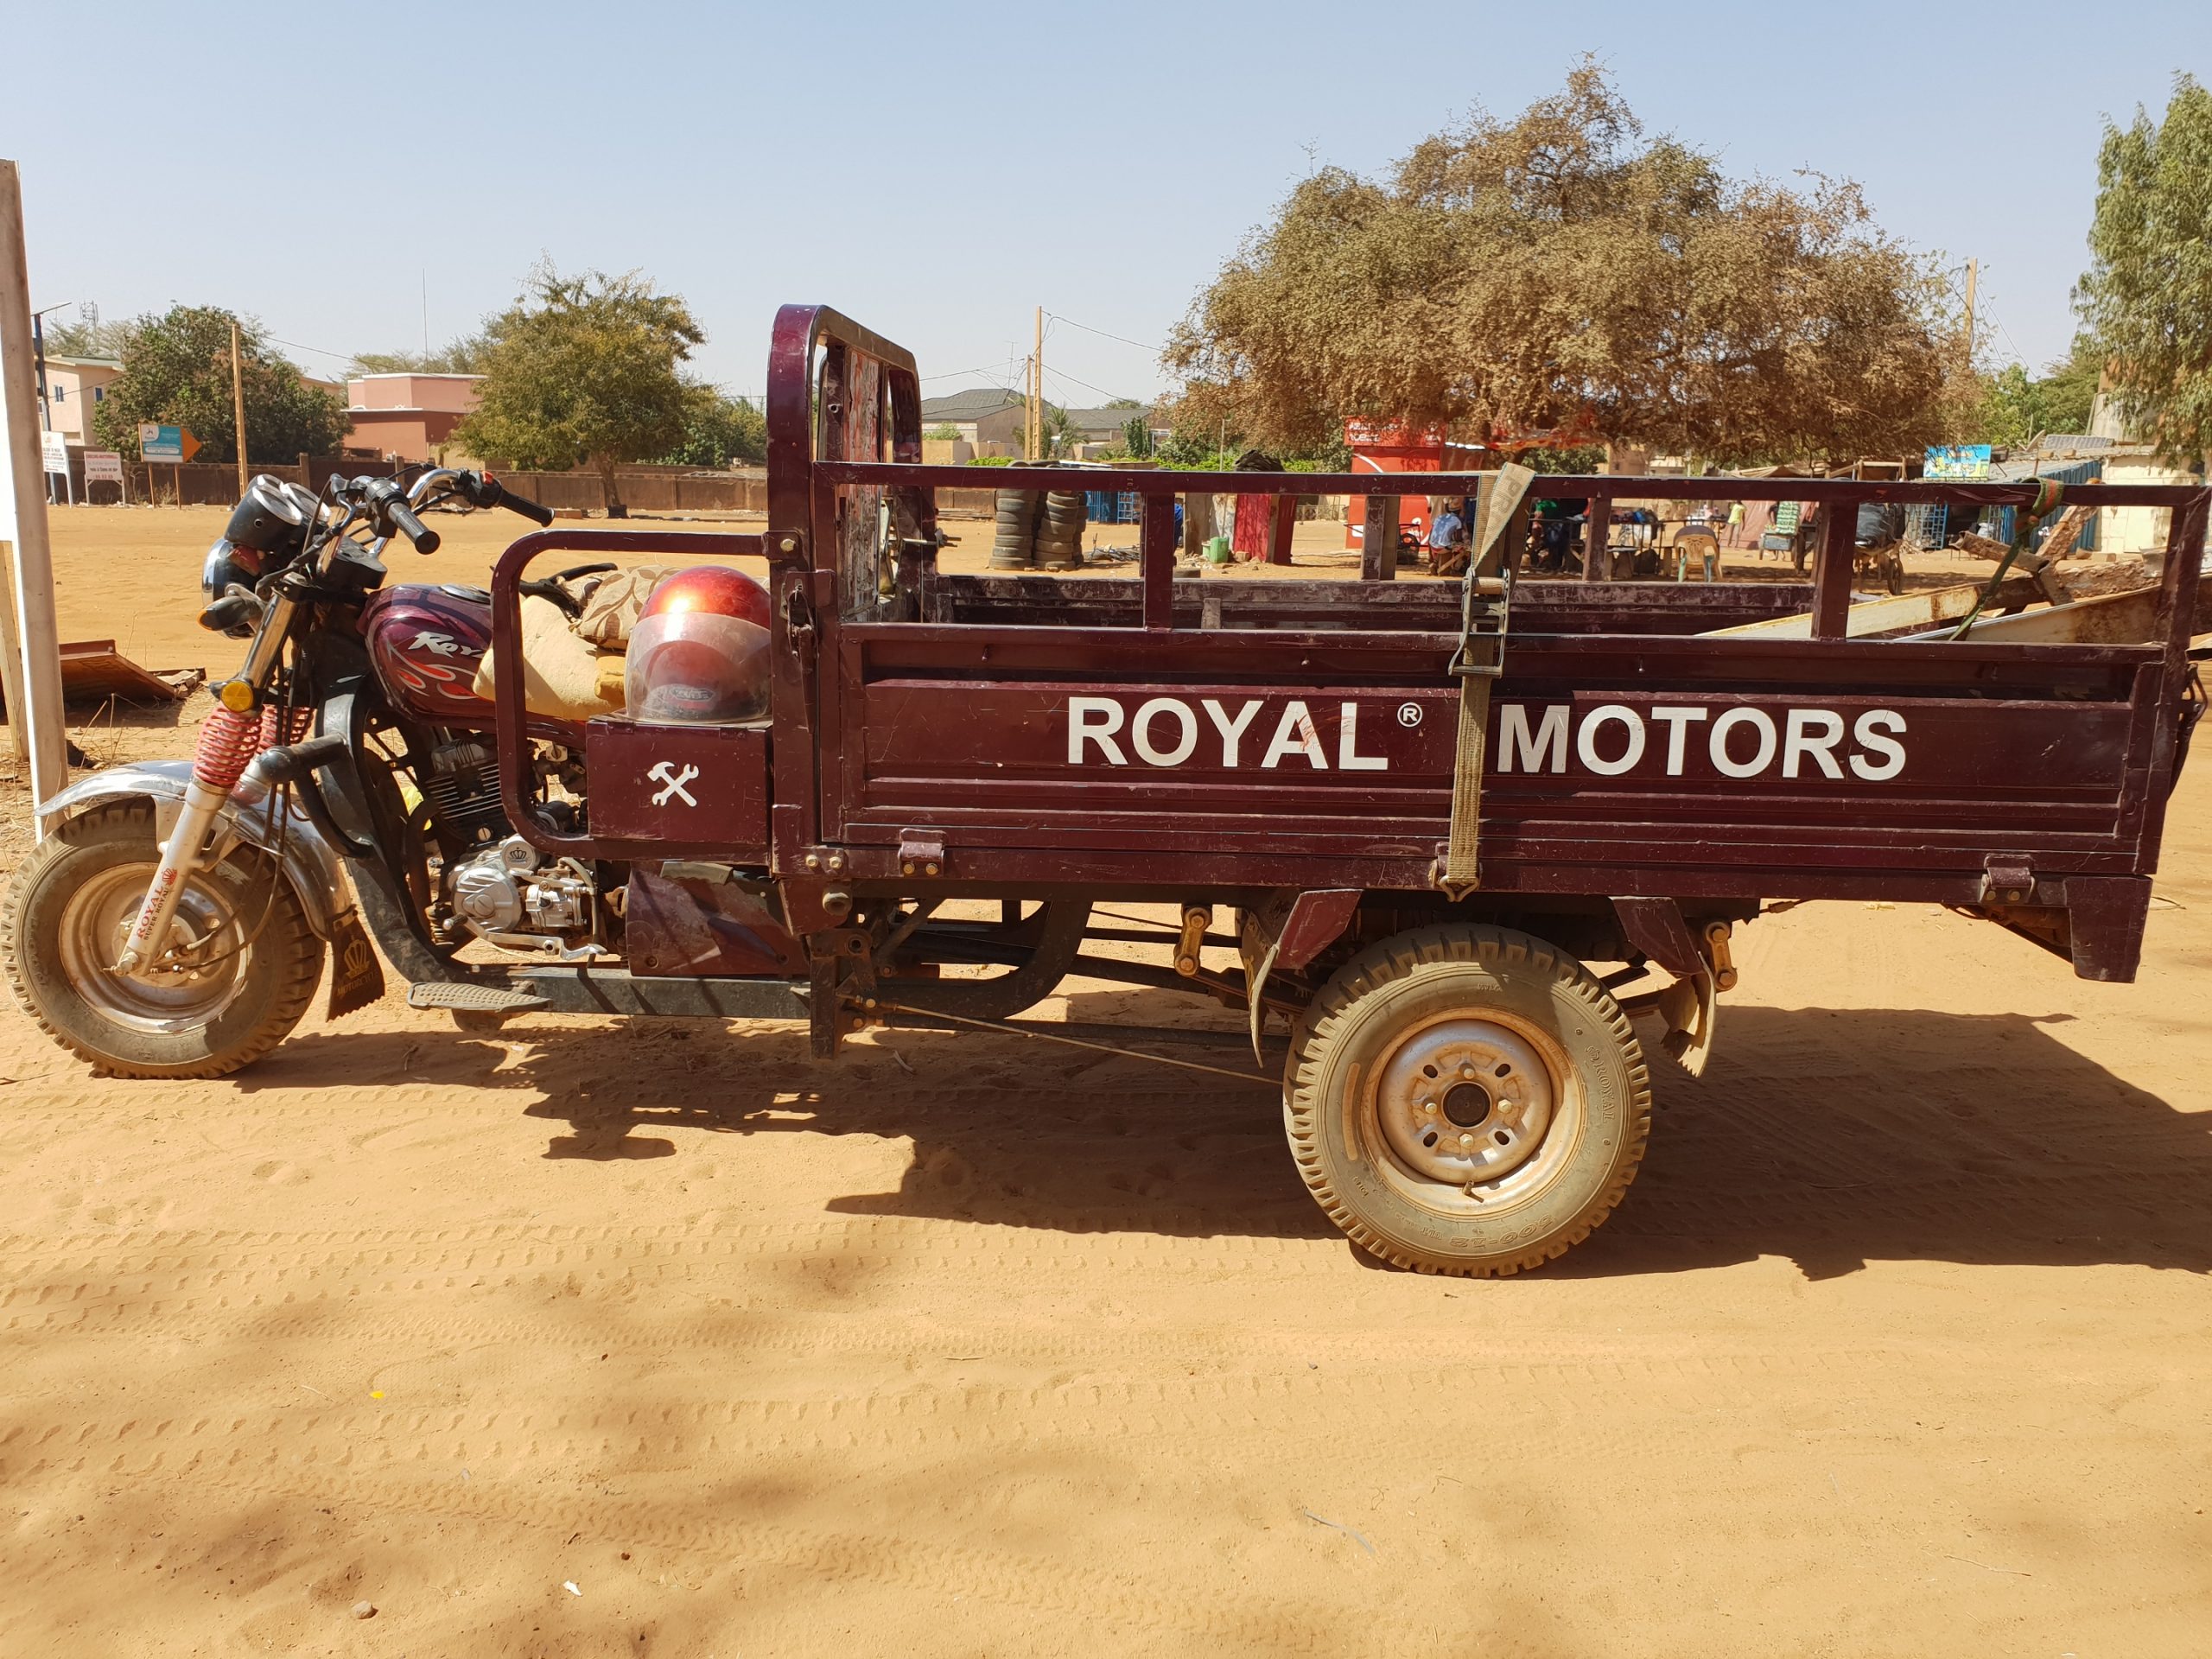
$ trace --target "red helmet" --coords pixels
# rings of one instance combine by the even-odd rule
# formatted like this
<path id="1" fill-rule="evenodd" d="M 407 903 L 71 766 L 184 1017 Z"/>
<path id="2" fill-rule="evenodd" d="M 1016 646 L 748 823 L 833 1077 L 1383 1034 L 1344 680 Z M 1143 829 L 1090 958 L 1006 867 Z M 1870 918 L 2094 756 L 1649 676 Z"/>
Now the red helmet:
<path id="1" fill-rule="evenodd" d="M 658 583 L 640 620 L 630 633 L 626 667 L 626 702 L 632 718 L 648 722 L 727 721 L 756 718 L 768 710 L 770 600 L 763 586 L 740 570 L 710 564 L 675 572 Z"/>
<path id="2" fill-rule="evenodd" d="M 674 572 L 657 584 L 642 614 L 645 617 L 679 613 L 709 613 L 737 618 L 766 629 L 770 624 L 770 599 L 765 587 L 741 570 L 719 565 L 701 565 Z"/>

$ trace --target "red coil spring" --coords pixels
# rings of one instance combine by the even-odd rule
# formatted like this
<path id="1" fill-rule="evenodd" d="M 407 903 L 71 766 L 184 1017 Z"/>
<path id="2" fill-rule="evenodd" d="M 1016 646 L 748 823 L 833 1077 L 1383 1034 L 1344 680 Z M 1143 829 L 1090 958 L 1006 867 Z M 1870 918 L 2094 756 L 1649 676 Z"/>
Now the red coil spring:
<path id="1" fill-rule="evenodd" d="M 264 748 L 287 745 L 304 740 L 311 728 L 314 711 L 307 707 L 283 708 L 275 704 L 264 705 L 261 714 L 260 746 Z"/>
<path id="2" fill-rule="evenodd" d="M 210 713 L 200 729 L 194 763 L 194 779 L 205 786 L 227 793 L 263 746 L 262 719 L 219 706 Z"/>

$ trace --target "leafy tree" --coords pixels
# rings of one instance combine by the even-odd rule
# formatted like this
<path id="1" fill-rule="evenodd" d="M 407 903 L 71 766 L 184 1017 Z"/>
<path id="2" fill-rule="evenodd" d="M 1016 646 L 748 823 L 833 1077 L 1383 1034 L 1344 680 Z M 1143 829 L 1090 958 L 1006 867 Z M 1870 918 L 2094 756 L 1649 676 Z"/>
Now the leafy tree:
<path id="1" fill-rule="evenodd" d="M 201 441 L 200 458 L 233 462 L 237 456 L 231 352 L 232 322 L 239 321 L 241 372 L 251 462 L 289 463 L 302 453 L 333 454 L 351 430 L 342 398 L 303 380 L 298 367 L 271 351 L 262 327 L 219 308 L 178 306 L 162 316 L 143 315 L 124 326 L 118 344 L 123 369 L 93 412 L 94 430 L 104 444 L 136 459 L 140 423 L 181 425 Z"/>
<path id="2" fill-rule="evenodd" d="M 2126 131 L 2107 123 L 2099 157 L 2099 195 L 2089 238 L 2093 264 L 2075 289 L 2076 307 L 2110 358 L 2113 386 L 2123 421 L 2156 446 L 2162 458 L 2201 470 L 2212 442 L 2212 93 L 2185 73 L 2177 77 L 2163 122 L 2155 125 L 2140 108 Z"/>
<path id="3" fill-rule="evenodd" d="M 1251 439 L 1292 452 L 1324 442 L 1350 416 L 1469 435 L 1556 434 L 1554 443 L 1611 440 L 1727 461 L 1891 454 L 1944 437 L 1958 410 L 1948 367 L 1958 360 L 1958 327 L 1938 273 L 1874 227 L 1856 186 L 1815 177 L 1802 190 L 1726 178 L 1715 160 L 1667 137 L 1649 140 L 1601 69 L 1586 59 L 1564 88 L 1508 123 L 1478 112 L 1460 129 L 1427 139 L 1379 181 L 1330 168 L 1306 179 L 1215 278 L 1173 338 L 1165 360 L 1186 378 L 1185 406 L 1202 428 L 1223 413 Z"/>
<path id="4" fill-rule="evenodd" d="M 527 468 L 586 465 L 599 472 L 609 517 L 626 517 L 616 472 L 620 465 L 671 453 L 685 442 L 688 423 L 700 407 L 697 389 L 678 369 L 705 336 L 679 296 L 660 293 L 639 274 L 561 276 L 548 261 L 533 270 L 516 303 L 486 324 L 479 407 L 456 427 L 455 440 L 474 453 Z"/>
<path id="5" fill-rule="evenodd" d="M 1045 457 L 1066 454 L 1082 439 L 1082 434 L 1075 426 L 1065 408 L 1047 402 L 1044 406 L 1040 425 Z"/>
<path id="6" fill-rule="evenodd" d="M 51 356 L 95 358 L 120 358 L 122 346 L 133 324 L 110 321 L 93 323 L 79 321 L 55 321 L 44 325 L 42 331 L 45 351 Z"/>
<path id="7" fill-rule="evenodd" d="M 693 404 L 686 419 L 682 443 L 661 459 L 671 463 L 714 468 L 726 467 L 735 462 L 757 466 L 766 459 L 766 434 L 765 415 L 743 400 L 729 397 L 711 386 L 695 385 L 690 388 Z"/>
<path id="8" fill-rule="evenodd" d="M 1132 416 L 1122 424 L 1122 432 L 1123 453 L 1130 457 L 1144 459 L 1153 454 L 1153 441 L 1148 420 L 1140 413 Z"/>
<path id="9" fill-rule="evenodd" d="M 387 373 L 446 373 L 464 374 L 481 372 L 486 342 L 482 336 L 458 338 L 439 350 L 427 353 L 404 350 L 385 353 L 369 352 L 357 353 L 347 367 L 348 377 Z"/>
<path id="10" fill-rule="evenodd" d="M 1999 445 L 2019 444 L 2046 433 L 2080 433 L 2087 430 L 2102 369 L 2102 354 L 2086 337 L 2076 339 L 2070 358 L 2048 365 L 2043 378 L 2032 379 L 2022 365 L 2010 365 L 1985 383 L 1983 396 L 1966 430 L 1977 441 Z"/>
<path id="11" fill-rule="evenodd" d="M 942 423 L 925 431 L 925 438 L 932 441 L 957 441 L 959 436 L 958 428 L 951 423 Z"/>

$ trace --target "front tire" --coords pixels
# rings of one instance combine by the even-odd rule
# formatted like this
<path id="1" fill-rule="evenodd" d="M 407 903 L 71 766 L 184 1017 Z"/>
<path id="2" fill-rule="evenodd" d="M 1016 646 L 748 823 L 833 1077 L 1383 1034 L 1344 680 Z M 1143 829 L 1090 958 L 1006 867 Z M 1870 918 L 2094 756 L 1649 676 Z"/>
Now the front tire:
<path id="1" fill-rule="evenodd" d="M 1321 1207 L 1356 1243 L 1387 1262 L 1418 1271 L 1472 1276 L 1506 1275 L 1552 1260 L 1586 1236 L 1613 1210 L 1634 1177 L 1648 1139 L 1651 1096 L 1640 1046 L 1619 1006 L 1580 963 L 1533 937 L 1502 928 L 1459 925 L 1419 929 L 1382 942 L 1340 969 L 1316 998 L 1306 1035 L 1292 1056 L 1285 1100 L 1286 1128 L 1300 1172 Z"/>
<path id="2" fill-rule="evenodd" d="M 18 1002 L 51 1038 L 107 1076 L 156 1078 L 207 1078 L 232 1073 L 274 1048 L 303 1016 L 321 976 L 324 950 L 288 880 L 266 854 L 241 845 L 214 868 L 194 874 L 179 907 L 179 924 L 193 938 L 188 950 L 173 950 L 145 974 L 118 975 L 111 968 L 159 861 L 153 806 L 143 799 L 108 804 L 62 823 L 38 845 L 16 874 L 0 915 L 0 965 Z"/>

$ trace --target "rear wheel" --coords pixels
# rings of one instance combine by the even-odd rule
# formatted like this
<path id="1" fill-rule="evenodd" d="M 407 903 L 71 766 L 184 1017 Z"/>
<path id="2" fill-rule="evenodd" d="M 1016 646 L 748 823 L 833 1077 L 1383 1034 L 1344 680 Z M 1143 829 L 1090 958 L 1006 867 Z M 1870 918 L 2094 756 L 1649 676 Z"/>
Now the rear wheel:
<path id="1" fill-rule="evenodd" d="M 1530 936 L 1497 927 L 1438 926 L 1402 934 L 1366 951 L 1338 971 L 1316 999 L 1306 1034 L 1292 1058 L 1284 1111 L 1292 1149 L 1308 1186 L 1330 1217 L 1360 1246 L 1394 1264 L 1426 1272 L 1482 1276 L 1509 1274 L 1557 1257 L 1605 1219 L 1633 1179 L 1648 1139 L 1650 1091 L 1639 1044 L 1618 1005 L 1579 963 Z"/>
<path id="2" fill-rule="evenodd" d="M 146 970 L 120 975 L 112 969 L 159 862 L 152 804 L 137 799 L 105 805 L 63 823 L 41 842 L 16 873 L 0 914 L 0 960 L 16 998 L 54 1040 L 111 1076 L 172 1078 L 213 1077 L 237 1070 L 273 1048 L 303 1016 L 321 976 L 324 950 L 289 883 L 264 853 L 241 846 L 213 868 L 195 872 L 185 887 L 168 950 Z"/>

